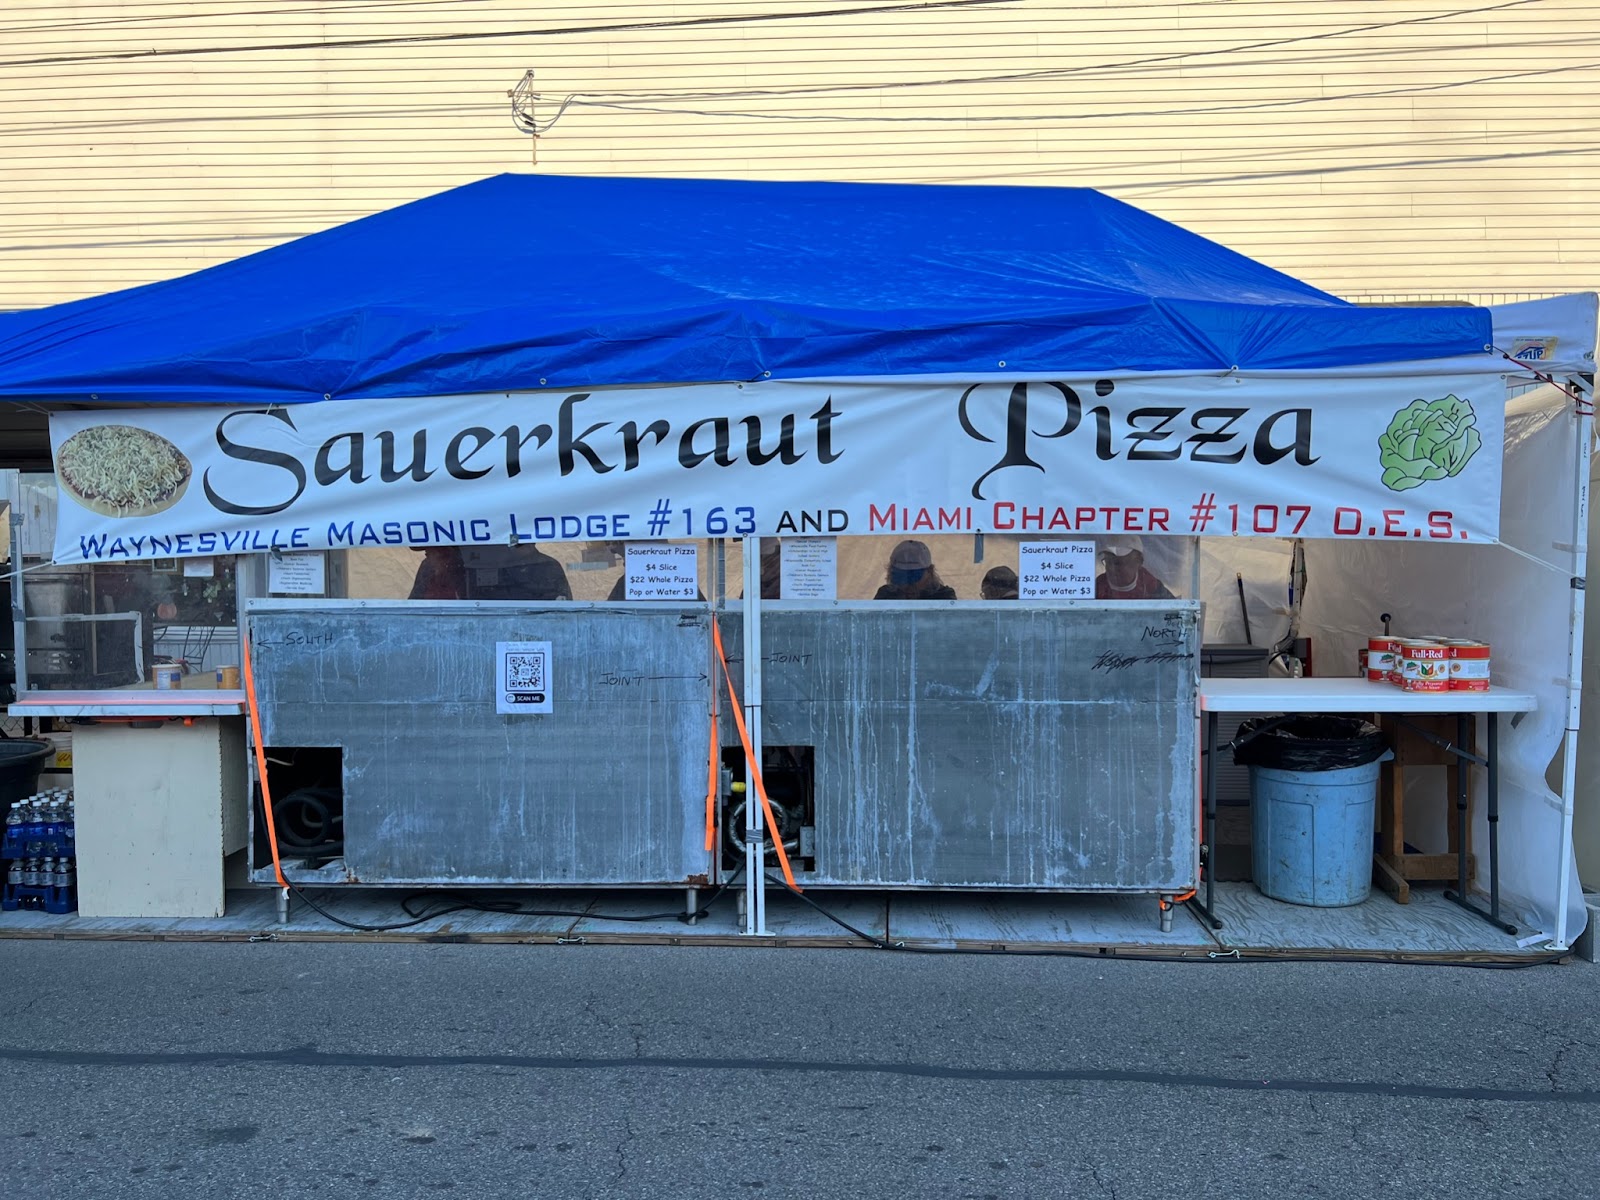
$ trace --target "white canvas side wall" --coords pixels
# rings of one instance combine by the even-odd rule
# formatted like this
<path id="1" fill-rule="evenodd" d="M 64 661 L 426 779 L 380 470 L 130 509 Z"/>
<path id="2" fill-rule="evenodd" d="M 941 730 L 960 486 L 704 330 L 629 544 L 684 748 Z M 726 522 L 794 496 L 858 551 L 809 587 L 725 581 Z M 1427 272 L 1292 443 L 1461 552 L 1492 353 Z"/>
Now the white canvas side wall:
<path id="1" fill-rule="evenodd" d="M 1518 399 L 1508 407 L 1501 519 L 1502 545 L 1456 546 L 1315 541 L 1307 543 L 1308 578 L 1302 630 L 1315 638 L 1318 674 L 1355 674 L 1357 651 L 1369 634 L 1381 632 L 1380 613 L 1392 613 L 1394 633 L 1476 637 L 1492 643 L 1494 682 L 1538 696 L 1538 711 L 1500 720 L 1502 905 L 1517 924 L 1554 936 L 1560 907 L 1566 906 L 1568 942 L 1584 929 L 1585 914 L 1569 846 L 1564 846 L 1561 797 L 1547 784 L 1547 771 L 1562 745 L 1568 711 L 1568 652 L 1571 547 L 1579 540 L 1572 529 L 1576 485 L 1573 446 L 1579 425 L 1571 400 L 1547 386 Z M 1480 887 L 1486 882 L 1488 837 L 1481 777 L 1476 780 L 1473 838 Z M 1563 852 L 1569 857 L 1571 882 L 1564 897 L 1559 894 Z"/>

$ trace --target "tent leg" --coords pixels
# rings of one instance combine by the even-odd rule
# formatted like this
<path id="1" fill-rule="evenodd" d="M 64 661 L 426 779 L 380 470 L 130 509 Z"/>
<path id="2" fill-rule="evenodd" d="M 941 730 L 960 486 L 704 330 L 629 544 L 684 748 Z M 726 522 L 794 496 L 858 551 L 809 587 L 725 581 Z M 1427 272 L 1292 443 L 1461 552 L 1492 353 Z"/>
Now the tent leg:
<path id="1" fill-rule="evenodd" d="M 745 933 L 755 936 L 766 936 L 765 845 L 764 814 L 756 792 L 754 775 L 762 760 L 761 701 L 761 570 L 759 537 L 746 537 L 743 542 L 744 606 L 744 707 L 753 764 L 747 764 L 745 806 L 745 838 L 747 911 Z M 782 835 L 774 830 L 773 837 Z"/>
<path id="2" fill-rule="evenodd" d="M 1205 725 L 1203 781 L 1204 801 L 1204 835 L 1200 858 L 1201 866 L 1204 873 L 1204 903 L 1200 910 L 1203 919 L 1212 930 L 1219 930 L 1224 926 L 1214 913 L 1214 889 L 1216 850 L 1216 826 L 1217 814 L 1215 761 L 1217 753 L 1218 716 L 1212 712 L 1204 712 Z"/>
<path id="3" fill-rule="evenodd" d="M 1562 950 L 1570 948 L 1567 896 L 1571 886 L 1578 736 L 1580 723 L 1585 607 L 1586 548 L 1589 519 L 1589 491 L 1593 419 L 1588 406 L 1579 405 L 1576 412 L 1575 469 L 1571 547 L 1571 585 L 1569 589 L 1569 634 L 1567 680 L 1568 709 L 1564 745 L 1561 803 L 1562 814 L 1553 949 Z M 1568 380 L 1573 389 L 1587 396 L 1592 406 L 1594 391 L 1592 375 Z"/>

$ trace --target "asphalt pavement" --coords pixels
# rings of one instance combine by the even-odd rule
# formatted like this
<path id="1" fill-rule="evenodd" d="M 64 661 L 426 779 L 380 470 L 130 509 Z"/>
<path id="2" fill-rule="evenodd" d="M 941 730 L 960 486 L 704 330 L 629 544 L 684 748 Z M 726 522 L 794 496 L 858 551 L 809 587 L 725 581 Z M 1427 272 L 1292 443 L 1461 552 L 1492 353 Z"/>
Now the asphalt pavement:
<path id="1" fill-rule="evenodd" d="M 94 1200 L 101 1197 L 1040 1197 L 1408 1197 L 1600 1197 L 1600 1033 L 1594 1017 L 1600 970 L 1581 963 L 1516 970 L 1349 964 L 1147 962 L 759 948 L 265 943 L 57 942 L 0 940 L 0 1195 L 18 1200 Z"/>

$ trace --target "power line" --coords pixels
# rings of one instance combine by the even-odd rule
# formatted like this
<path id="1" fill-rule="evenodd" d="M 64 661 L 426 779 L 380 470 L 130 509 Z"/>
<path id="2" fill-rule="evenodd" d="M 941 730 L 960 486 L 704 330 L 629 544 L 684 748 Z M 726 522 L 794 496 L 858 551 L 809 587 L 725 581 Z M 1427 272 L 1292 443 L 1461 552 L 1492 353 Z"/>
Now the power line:
<path id="1" fill-rule="evenodd" d="M 0 33 L 29 33 L 79 32 L 89 29 L 101 29 L 156 22 L 178 23 L 182 22 L 231 20 L 243 17 L 316 16 L 335 16 L 369 10 L 390 9 L 410 10 L 446 5 L 494 3 L 494 0 L 351 0 L 341 5 L 318 4 L 310 7 L 266 9 L 248 9 L 225 12 L 197 12 L 150 14 L 121 14 L 113 16 L 85 17 L 43 24 L 0 26 Z"/>
<path id="2" fill-rule="evenodd" d="M 289 43 L 197 47 L 115 52 L 0 61 L 0 67 L 25 67 L 263 52 L 270 51 L 326 50 L 398 45 L 414 45 L 529 37 L 547 37 L 764 23 L 888 14 L 1017 3 L 1019 0 L 922 0 L 917 3 L 809 10 L 799 12 L 697 17 L 668 20 L 514 30 L 381 37 Z M 1528 3 L 1536 0 L 1511 0 L 1515 3 Z"/>
<path id="3" fill-rule="evenodd" d="M 275 9 L 250 9 L 221 12 L 149 14 L 86 17 L 45 24 L 9 26 L 0 25 L 0 33 L 31 33 L 76 32 L 92 28 L 104 28 L 154 22 L 170 22 L 217 21 L 259 16 L 338 16 L 347 13 L 359 14 L 371 10 L 400 10 L 411 12 L 419 9 L 467 4 L 491 4 L 497 0 L 350 0 L 338 5 L 320 4 L 308 7 Z M 1172 0 L 1153 0 L 1139 3 L 1118 3 L 1116 13 L 1144 9 L 1173 9 Z M 1187 9 L 1239 4 L 1242 0 L 1185 0 Z M 1324 0 L 1298 0 L 1299 3 L 1322 3 Z"/>
<path id="4" fill-rule="evenodd" d="M 123 130 L 177 125 L 190 126 L 348 117 L 378 117 L 432 115 L 474 112 L 487 114 L 503 112 L 502 102 L 497 99 L 449 104 L 348 108 L 315 107 L 297 108 L 286 107 L 236 111 L 223 114 L 136 118 L 109 120 L 104 117 L 89 121 L 56 122 L 40 125 L 10 125 L 0 122 L 0 135 L 89 133 L 104 134 Z"/>
<path id="5" fill-rule="evenodd" d="M 1505 0 L 1491 5 L 1287 37 L 1238 44 L 1217 49 L 1185 51 L 1067 67 L 922 80 L 852 85 L 799 85 L 793 88 L 749 89 L 722 91 L 637 93 L 619 92 L 574 93 L 562 100 L 562 108 L 577 104 L 601 106 L 593 97 L 629 100 L 706 100 L 756 98 L 849 92 L 876 92 L 971 84 L 985 84 L 1054 79 L 1164 65 L 1196 58 L 1233 57 L 1259 50 L 1321 41 L 1480 14 L 1545 2 L 1541 0 Z"/>
<path id="6" fill-rule="evenodd" d="M 710 91 L 695 89 L 666 89 L 648 92 L 616 91 L 570 93 L 583 101 L 599 99 L 624 103 L 756 99 L 814 95 L 834 95 L 1011 82 L 1047 82 L 1070 74 L 1073 78 L 1120 79 L 1161 72 L 1166 63 L 1142 65 L 1107 62 L 1044 70 L 1051 73 L 1041 78 L 1039 70 L 982 76 L 961 76 L 894 82 L 848 82 Z M 1250 58 L 1250 68 L 1290 65 L 1308 71 L 1399 58 L 1423 60 L 1450 53 L 1483 53 L 1481 43 L 1366 49 L 1344 48 L 1309 61 L 1301 55 Z M 1518 42 L 1519 50 L 1526 53 L 1600 45 L 1600 37 L 1582 37 Z M 1208 71 L 1237 71 L 1240 64 L 1230 61 L 1184 64 L 1185 73 Z M 1196 52 L 1221 56 L 1234 53 L 1232 49 Z"/>
<path id="7" fill-rule="evenodd" d="M 553 116 L 537 130 L 545 134 L 569 108 L 582 107 L 655 114 L 776 121 L 863 124 L 953 124 L 972 125 L 1022 123 L 1045 124 L 1099 120 L 1160 119 L 1183 116 L 1257 112 L 1389 96 L 1442 91 L 1527 78 L 1595 70 L 1600 63 L 1584 63 L 1432 84 L 1407 85 L 1391 88 L 1275 100 L 1160 109 L 1029 114 L 866 116 L 812 112 L 800 113 L 712 110 L 590 100 L 577 96 L 569 97 Z"/>
<path id="8" fill-rule="evenodd" d="M 261 221 L 260 215 L 157 218 L 126 222 L 95 222 L 93 228 L 100 232 L 194 227 L 197 231 L 186 238 L 176 233 L 139 238 L 130 237 L 74 245 L 70 248 L 96 249 L 142 245 L 195 243 L 228 240 L 276 242 L 298 237 L 367 215 L 366 208 L 293 214 L 293 220 L 319 219 L 315 228 L 250 232 L 223 236 L 222 226 Z M 1593 147 L 1573 147 L 1493 155 L 1467 155 L 1385 162 L 1196 176 L 1128 184 L 1133 189 L 1182 187 L 1201 182 L 1209 184 L 1265 180 L 1306 175 L 1373 171 L 1439 163 L 1457 164 L 1490 161 L 1498 158 L 1585 153 Z M 1434 146 L 1458 146 L 1483 140 L 1483 135 L 1454 135 L 1429 139 L 1282 148 L 1251 153 L 1225 153 L 1215 156 L 1216 162 L 1267 162 L 1333 152 L 1344 154 Z M 931 183 L 970 183 L 1047 177 L 1062 178 L 1184 166 L 1199 168 L 1206 165 L 1190 157 L 1089 163 L 1076 170 L 1010 171 L 999 174 L 944 176 L 924 179 Z M 12 235 L 35 235 L 67 232 L 58 224 L 32 226 L 13 224 L 6 230 Z M 56 250 L 69 248 L 64 242 L 29 246 L 9 246 L 2 249 Z M 1567 136 L 1600 134 L 1600 125 L 1560 131 Z M 1120 190 L 1122 185 L 1095 184 L 1105 190 Z"/>
<path id="9" fill-rule="evenodd" d="M 1555 157 L 1583 154 L 1600 155 L 1600 150 L 1593 146 L 1417 159 L 1399 161 L 1320 165 L 1312 167 L 1134 182 L 1123 184 L 1075 184 L 1071 186 L 1090 186 L 1114 196 L 1160 190 L 1179 191 L 1189 187 L 1251 182 L 1299 177 L 1345 174 Z M 1018 179 L 1051 177 L 1066 180 L 1083 172 L 1055 168 L 1043 171 L 1014 171 L 995 174 L 930 177 L 925 182 L 943 184 L 1002 182 Z"/>
<path id="10" fill-rule="evenodd" d="M 1550 158 L 1597 153 L 1595 146 L 1413 159 L 1385 162 L 1350 163 L 1268 171 L 1241 172 L 1118 184 L 1092 180 L 1072 185 L 1093 187 L 1110 195 L 1179 191 L 1191 187 L 1305 177 Z M 0 246 L 0 253 L 106 249 L 151 246 L 200 246 L 239 242 L 277 244 L 320 231 L 322 227 L 308 230 L 116 239 L 79 243 L 45 243 Z M 1008 182 L 1025 178 L 1053 177 L 1064 180 L 1094 172 L 1118 171 L 1149 164 L 1123 163 L 1095 166 L 1081 170 L 1015 171 L 978 175 L 923 177 L 919 182 L 947 184 L 958 183 Z M 1310 153 L 1315 150 L 1272 151 L 1258 157 Z M 1381 144 L 1338 149 L 1383 149 Z M 12 232 L 44 232 L 40 229 L 16 229 Z M 363 213 L 349 214 L 344 220 L 355 220 Z M 1591 129 L 1570 131 L 1574 133 L 1595 132 Z M 184 222 L 151 222 L 155 224 L 180 224 Z"/>

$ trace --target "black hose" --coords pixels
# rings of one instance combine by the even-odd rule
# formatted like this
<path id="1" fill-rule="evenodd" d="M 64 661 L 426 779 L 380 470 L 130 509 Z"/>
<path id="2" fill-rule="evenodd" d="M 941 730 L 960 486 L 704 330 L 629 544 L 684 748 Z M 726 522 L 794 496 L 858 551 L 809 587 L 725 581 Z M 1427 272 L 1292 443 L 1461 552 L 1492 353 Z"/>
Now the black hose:
<path id="1" fill-rule="evenodd" d="M 326 787 L 307 787 L 290 792 L 273 803 L 274 822 L 280 847 L 294 857 L 306 858 L 337 857 L 344 852 L 343 835 L 334 836 L 334 826 L 342 826 L 342 816 L 332 812 L 333 806 L 342 803 L 341 789 Z"/>

